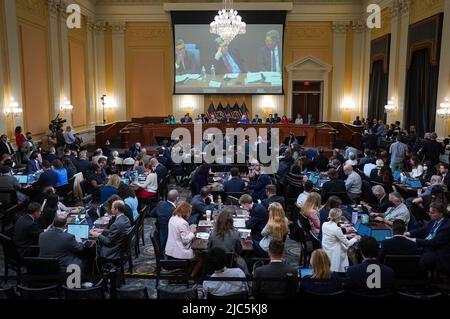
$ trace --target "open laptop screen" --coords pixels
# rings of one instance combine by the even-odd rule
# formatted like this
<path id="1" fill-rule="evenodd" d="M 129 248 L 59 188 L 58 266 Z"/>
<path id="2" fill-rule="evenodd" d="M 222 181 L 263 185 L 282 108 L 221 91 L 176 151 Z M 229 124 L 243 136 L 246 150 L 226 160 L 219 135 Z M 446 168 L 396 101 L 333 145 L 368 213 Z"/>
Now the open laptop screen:
<path id="1" fill-rule="evenodd" d="M 392 234 L 390 229 L 372 229 L 372 233 L 371 236 L 375 238 L 378 241 L 376 242 L 380 242 L 388 238 L 392 237 Z"/>
<path id="2" fill-rule="evenodd" d="M 68 233 L 73 235 L 77 238 L 82 239 L 88 239 L 89 237 L 89 225 L 87 224 L 68 224 L 67 227 L 67 231 Z"/>

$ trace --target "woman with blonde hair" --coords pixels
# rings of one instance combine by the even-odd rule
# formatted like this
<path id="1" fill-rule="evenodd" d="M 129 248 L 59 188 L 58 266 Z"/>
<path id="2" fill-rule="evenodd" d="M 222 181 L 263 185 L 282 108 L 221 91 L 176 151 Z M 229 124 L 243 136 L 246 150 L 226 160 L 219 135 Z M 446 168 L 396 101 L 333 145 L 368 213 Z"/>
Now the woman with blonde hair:
<path id="1" fill-rule="evenodd" d="M 315 192 L 311 192 L 305 202 L 302 209 L 301 214 L 303 214 L 308 219 L 311 226 L 311 230 L 314 235 L 318 236 L 320 232 L 320 224 L 319 213 L 318 213 L 321 207 L 321 195 Z"/>
<path id="2" fill-rule="evenodd" d="M 304 292 L 308 293 L 323 294 L 327 294 L 336 292 L 341 290 L 341 284 L 340 280 L 339 275 L 331 270 L 331 263 L 329 258 L 326 252 L 322 249 L 318 249 L 312 252 L 311 259 L 312 274 L 304 276 L 301 280 L 300 285 L 300 289 Z"/>
<path id="3" fill-rule="evenodd" d="M 285 216 L 284 208 L 278 202 L 274 202 L 270 204 L 268 209 L 269 213 L 269 217 L 268 221 L 266 225 L 263 229 L 261 233 L 263 239 L 259 242 L 259 246 L 267 253 L 269 249 L 269 245 L 271 240 L 276 240 L 284 242 L 286 238 L 288 231 L 288 220 Z"/>
<path id="4" fill-rule="evenodd" d="M 344 273 L 349 264 L 347 253 L 348 248 L 357 242 L 362 237 L 356 235 L 351 239 L 349 241 L 343 233 L 339 224 L 342 214 L 342 210 L 338 208 L 332 208 L 329 213 L 328 222 L 324 223 L 322 227 L 322 247 L 330 259 L 331 263 L 331 271 Z"/>
<path id="5" fill-rule="evenodd" d="M 111 175 L 109 177 L 106 185 L 101 187 L 100 194 L 100 203 L 104 203 L 113 195 L 117 195 L 118 193 L 118 189 L 120 185 L 121 181 L 120 177 L 117 175 Z"/>

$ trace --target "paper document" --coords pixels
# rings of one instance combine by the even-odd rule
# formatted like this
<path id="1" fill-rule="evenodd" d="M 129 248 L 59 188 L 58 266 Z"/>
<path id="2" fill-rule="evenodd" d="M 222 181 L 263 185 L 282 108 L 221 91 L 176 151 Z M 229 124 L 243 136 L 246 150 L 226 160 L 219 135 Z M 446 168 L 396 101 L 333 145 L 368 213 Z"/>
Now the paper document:
<path id="1" fill-rule="evenodd" d="M 245 219 L 233 219 L 233 224 L 235 228 L 243 228 L 247 227 L 245 225 Z"/>
<path id="2" fill-rule="evenodd" d="M 214 81 L 210 81 L 209 84 L 210 87 L 214 87 L 219 88 L 221 87 L 221 82 Z"/>
<path id="3" fill-rule="evenodd" d="M 190 80 L 197 80 L 201 78 L 201 74 L 189 74 L 187 75 Z"/>
<path id="4" fill-rule="evenodd" d="M 224 79 L 235 79 L 239 77 L 239 73 L 228 73 L 224 75 Z"/>
<path id="5" fill-rule="evenodd" d="M 190 77 L 186 74 L 182 74 L 184 75 L 176 75 L 176 83 L 181 83 L 187 80 Z"/>

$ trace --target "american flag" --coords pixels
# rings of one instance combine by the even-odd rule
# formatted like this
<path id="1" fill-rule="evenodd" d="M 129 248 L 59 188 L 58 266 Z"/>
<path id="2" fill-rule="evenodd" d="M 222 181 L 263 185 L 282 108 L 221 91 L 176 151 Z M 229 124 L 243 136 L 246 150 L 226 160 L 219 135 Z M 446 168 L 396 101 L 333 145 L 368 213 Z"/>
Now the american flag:
<path id="1" fill-rule="evenodd" d="M 243 104 L 242 104 L 240 109 L 241 115 L 245 114 L 248 118 L 248 112 L 249 114 L 246 104 L 244 100 Z"/>
<path id="2" fill-rule="evenodd" d="M 240 119 L 242 116 L 242 114 L 239 106 L 237 102 L 236 101 L 232 109 L 232 118 L 236 120 L 240 120 Z"/>
<path id="3" fill-rule="evenodd" d="M 224 109 L 221 102 L 219 102 L 218 107 L 216 109 L 216 116 L 218 120 L 221 120 L 225 118 L 225 114 Z"/>
<path id="4" fill-rule="evenodd" d="M 209 118 L 211 119 L 212 117 L 213 116 L 217 118 L 216 110 L 212 101 L 211 102 L 208 108 L 207 113 Z"/>

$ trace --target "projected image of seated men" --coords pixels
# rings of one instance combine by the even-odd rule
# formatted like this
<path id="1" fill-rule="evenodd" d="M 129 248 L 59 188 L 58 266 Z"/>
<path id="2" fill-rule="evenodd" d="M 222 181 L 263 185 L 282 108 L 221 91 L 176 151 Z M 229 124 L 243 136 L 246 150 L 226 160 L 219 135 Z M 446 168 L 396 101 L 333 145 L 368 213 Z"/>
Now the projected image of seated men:
<path id="1" fill-rule="evenodd" d="M 259 49 L 258 56 L 258 65 L 260 71 L 281 72 L 281 60 L 282 54 L 280 42 L 280 35 L 276 30 L 272 30 L 266 33 L 265 45 Z"/>
<path id="2" fill-rule="evenodd" d="M 221 37 L 217 37 L 215 40 L 217 47 L 217 51 L 215 54 L 214 58 L 216 65 L 216 74 L 221 74 L 234 73 L 236 74 L 241 73 L 245 73 L 246 71 L 243 59 L 241 57 L 237 49 L 235 48 L 230 49 L 228 45 L 224 41 Z"/>
<path id="3" fill-rule="evenodd" d="M 176 74 L 190 74 L 199 73 L 200 70 L 198 65 L 197 65 L 194 57 L 192 53 L 186 50 L 185 43 L 183 39 L 177 39 L 175 47 L 175 53 L 176 57 L 175 66 Z"/>

